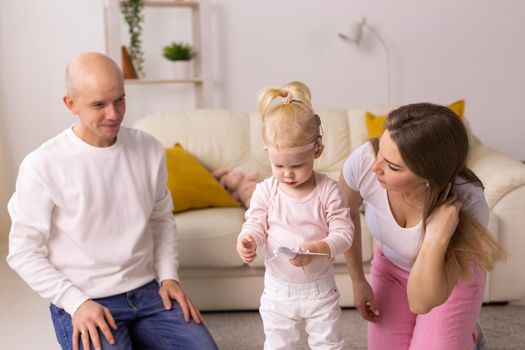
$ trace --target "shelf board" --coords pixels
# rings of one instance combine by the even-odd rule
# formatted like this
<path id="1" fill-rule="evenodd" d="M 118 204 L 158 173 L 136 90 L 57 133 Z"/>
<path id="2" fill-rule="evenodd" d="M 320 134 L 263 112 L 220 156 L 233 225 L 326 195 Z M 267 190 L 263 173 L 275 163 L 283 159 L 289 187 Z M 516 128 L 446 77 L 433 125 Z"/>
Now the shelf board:
<path id="1" fill-rule="evenodd" d="M 187 83 L 196 84 L 200 84 L 204 81 L 200 78 L 191 78 L 189 79 L 125 79 L 125 84 L 132 85 L 165 84 L 189 84 Z"/>
<path id="2" fill-rule="evenodd" d="M 199 2 L 194 0 L 180 0 L 162 1 L 158 1 L 146 0 L 142 2 L 145 7 L 179 7 L 198 8 L 199 4 Z M 127 1 L 123 0 L 119 1 L 122 3 Z"/>

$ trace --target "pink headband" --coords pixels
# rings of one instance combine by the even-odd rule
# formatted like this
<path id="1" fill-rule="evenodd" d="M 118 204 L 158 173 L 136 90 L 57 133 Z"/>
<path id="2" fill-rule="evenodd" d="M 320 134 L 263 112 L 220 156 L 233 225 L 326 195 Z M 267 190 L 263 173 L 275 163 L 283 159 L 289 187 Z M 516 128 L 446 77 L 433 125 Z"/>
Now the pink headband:
<path id="1" fill-rule="evenodd" d="M 264 148 L 269 154 L 276 155 L 293 155 L 303 153 L 312 149 L 314 149 L 322 144 L 322 137 L 318 136 L 317 140 L 314 142 L 301 146 L 281 148 L 277 148 L 271 147 L 266 145 Z"/>
<path id="2" fill-rule="evenodd" d="M 281 148 L 276 148 L 268 146 L 265 146 L 265 150 L 270 154 L 275 155 L 292 155 L 302 153 L 307 151 L 313 149 L 317 143 L 313 142 L 302 146 L 293 147 Z"/>

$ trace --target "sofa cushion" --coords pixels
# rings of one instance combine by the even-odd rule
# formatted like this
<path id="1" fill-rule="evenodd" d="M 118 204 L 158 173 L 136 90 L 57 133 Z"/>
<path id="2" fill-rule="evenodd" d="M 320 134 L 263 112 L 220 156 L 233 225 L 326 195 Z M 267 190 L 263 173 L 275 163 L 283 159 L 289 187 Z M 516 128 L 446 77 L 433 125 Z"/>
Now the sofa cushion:
<path id="1" fill-rule="evenodd" d="M 174 147 L 166 148 L 167 174 L 168 175 L 167 186 L 170 191 L 174 207 L 174 212 L 178 212 L 191 209 L 210 207 L 214 206 L 219 207 L 238 206 L 241 204 L 232 198 L 231 196 L 209 172 L 190 153 L 183 149 L 181 145 L 177 143 Z"/>
<path id="2" fill-rule="evenodd" d="M 240 258 L 236 252 L 236 247 L 237 237 L 244 222 L 244 208 L 211 208 L 187 211 L 176 214 L 175 218 L 177 229 L 177 240 L 180 266 L 187 267 L 210 267 L 214 268 L 242 266 L 243 264 Z"/>

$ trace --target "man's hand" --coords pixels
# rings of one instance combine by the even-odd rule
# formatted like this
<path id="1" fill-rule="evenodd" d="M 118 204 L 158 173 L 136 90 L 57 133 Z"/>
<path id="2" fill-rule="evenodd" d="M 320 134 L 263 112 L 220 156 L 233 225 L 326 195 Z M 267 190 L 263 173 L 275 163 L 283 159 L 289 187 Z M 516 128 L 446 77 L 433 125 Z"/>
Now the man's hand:
<path id="1" fill-rule="evenodd" d="M 92 300 L 85 300 L 75 312 L 72 317 L 73 333 L 72 338 L 73 350 L 79 350 L 79 336 L 80 336 L 84 349 L 90 349 L 90 343 L 92 343 L 95 350 L 101 349 L 101 347 L 98 330 L 99 329 L 109 343 L 113 345 L 115 341 L 111 331 L 111 329 L 116 330 L 117 326 L 115 321 L 108 308 L 107 308 Z"/>
<path id="2" fill-rule="evenodd" d="M 256 251 L 255 242 L 251 236 L 247 234 L 243 234 L 239 239 L 236 248 L 238 253 L 244 263 L 248 264 L 252 262 L 256 257 Z"/>
<path id="3" fill-rule="evenodd" d="M 184 316 L 185 321 L 188 322 L 190 321 L 190 315 L 193 320 L 198 324 L 202 324 L 202 317 L 198 309 L 194 307 L 189 297 L 185 293 L 182 288 L 177 281 L 173 280 L 165 280 L 161 282 L 161 286 L 159 290 L 160 295 L 166 310 L 170 310 L 172 307 L 172 300 L 175 300 L 180 306 Z"/>

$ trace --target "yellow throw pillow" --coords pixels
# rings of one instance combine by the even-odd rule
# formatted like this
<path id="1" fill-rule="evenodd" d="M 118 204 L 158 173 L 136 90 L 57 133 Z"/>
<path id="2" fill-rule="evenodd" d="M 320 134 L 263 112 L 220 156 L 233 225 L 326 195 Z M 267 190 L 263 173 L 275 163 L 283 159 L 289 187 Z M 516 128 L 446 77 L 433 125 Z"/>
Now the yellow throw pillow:
<path id="1" fill-rule="evenodd" d="M 464 115 L 465 100 L 463 99 L 461 99 L 447 106 L 450 109 L 463 121 Z"/>
<path id="2" fill-rule="evenodd" d="M 387 116 L 385 115 L 381 115 L 377 116 L 369 112 L 365 112 L 365 122 L 367 129 L 369 138 L 375 138 L 380 137 L 384 130 L 384 124 L 386 120 Z M 465 100 L 461 99 L 447 106 L 450 109 L 463 121 L 464 113 Z"/>
<path id="3" fill-rule="evenodd" d="M 385 115 L 381 115 L 377 116 L 367 111 L 365 114 L 365 123 L 367 130 L 369 139 L 370 138 L 377 138 L 381 136 L 384 130 L 384 124 L 386 120 L 387 116 Z"/>
<path id="4" fill-rule="evenodd" d="M 240 203 L 232 198 L 231 196 L 196 158 L 184 149 L 178 142 L 173 148 L 166 148 L 167 170 L 168 179 L 167 186 L 171 193 L 174 206 L 174 212 L 179 212 L 192 209 L 211 207 L 227 207 L 240 206 Z"/>

